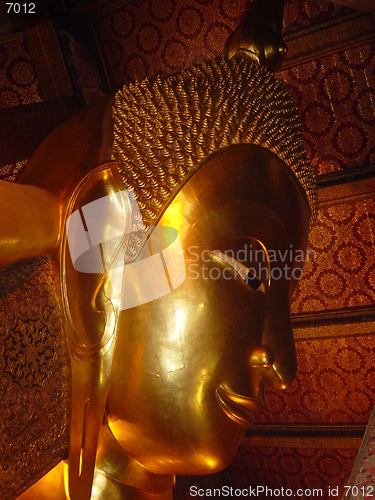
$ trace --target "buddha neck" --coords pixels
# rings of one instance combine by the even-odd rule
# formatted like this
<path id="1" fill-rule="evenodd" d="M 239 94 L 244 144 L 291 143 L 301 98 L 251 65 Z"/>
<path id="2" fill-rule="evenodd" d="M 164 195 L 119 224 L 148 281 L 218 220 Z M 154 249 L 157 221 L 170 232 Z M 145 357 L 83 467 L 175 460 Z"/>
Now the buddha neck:
<path id="1" fill-rule="evenodd" d="M 104 497 L 116 500 L 172 500 L 172 488 L 174 477 L 172 476 L 154 474 L 148 470 L 133 458 L 129 456 L 119 444 L 113 435 L 108 425 L 105 423 L 102 427 L 99 438 L 95 472 L 91 498 L 93 500 L 100 499 Z"/>

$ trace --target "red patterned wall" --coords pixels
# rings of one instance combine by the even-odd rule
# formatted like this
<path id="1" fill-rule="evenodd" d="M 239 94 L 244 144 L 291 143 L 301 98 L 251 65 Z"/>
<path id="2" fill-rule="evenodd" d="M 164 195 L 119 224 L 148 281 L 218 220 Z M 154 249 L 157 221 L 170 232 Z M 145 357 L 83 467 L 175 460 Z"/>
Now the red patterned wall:
<path id="1" fill-rule="evenodd" d="M 318 498 L 329 499 L 329 488 L 339 487 L 339 493 L 337 497 L 341 498 L 344 492 L 343 486 L 347 483 L 358 449 L 322 449 L 270 448 L 254 448 L 243 444 L 239 450 L 230 468 L 230 474 L 236 488 L 247 488 L 251 486 L 267 486 L 273 489 L 290 488 L 295 497 L 298 489 L 322 489 L 323 495 L 311 493 L 309 496 L 308 491 L 301 498 Z M 258 496 L 258 498 L 271 498 L 266 494 Z"/>
<path id="2" fill-rule="evenodd" d="M 197 0 L 143 0 L 131 2 L 95 19 L 94 26 L 110 81 L 114 89 L 128 82 L 158 73 L 169 74 L 202 59 L 202 55 L 207 58 L 221 53 L 226 40 L 238 23 L 246 7 L 251 1 Z"/>
<path id="3" fill-rule="evenodd" d="M 292 91 L 301 114 L 303 124 L 305 144 L 317 174 L 323 174 L 375 163 L 375 68 L 373 63 L 375 56 L 375 40 L 302 63 L 280 72 L 278 76 L 284 80 Z"/>
<path id="4" fill-rule="evenodd" d="M 94 22 L 94 27 L 102 52 L 105 65 L 113 88 L 117 88 L 127 82 L 153 75 L 158 72 L 169 74 L 200 60 L 220 54 L 229 35 L 239 23 L 250 0 L 142 0 L 130 2 L 96 18 Z M 289 33 L 330 19 L 340 17 L 352 11 L 347 8 L 338 6 L 325 0 L 314 2 L 307 0 L 285 0 L 284 32 Z"/>
<path id="5" fill-rule="evenodd" d="M 330 206 L 321 207 L 317 222 L 310 235 L 310 253 L 304 268 L 304 275 L 293 297 L 292 308 L 292 313 L 323 311 L 373 305 L 375 304 L 375 265 L 374 258 L 375 236 L 375 203 L 372 193 L 365 198 L 359 200 L 353 199 Z"/>
<path id="6" fill-rule="evenodd" d="M 72 90 L 69 79 L 56 38 L 52 23 L 46 22 L 23 32 L 8 37 L 0 41 L 0 179 L 16 180 L 20 174 L 28 159 L 45 137 L 62 121 L 76 111 Z"/>
<path id="7" fill-rule="evenodd" d="M 0 179 L 2 180 L 13 181 L 17 181 L 18 177 L 19 177 L 26 166 L 27 164 L 27 160 L 23 160 L 23 161 L 18 162 L 7 165 L 0 167 Z"/>
<path id="8" fill-rule="evenodd" d="M 12 107 L 42 101 L 42 90 L 35 70 L 30 52 L 27 45 L 27 41 L 25 36 L 20 36 L 12 40 L 0 44 L 0 79 L 1 83 L 0 98 L 0 108 Z"/>
<path id="9" fill-rule="evenodd" d="M 9 37 L 0 42 L 0 108 L 19 106 L 64 97 L 71 97 L 73 94 L 68 75 L 66 71 L 53 27 L 51 22 L 46 22 L 35 27 Z"/>
<path id="10" fill-rule="evenodd" d="M 353 326 L 353 337 L 339 337 L 301 341 L 296 342 L 298 365 L 297 376 L 290 388 L 285 391 L 275 391 L 270 389 L 266 391 L 267 407 L 257 416 L 256 423 L 299 424 L 352 424 L 367 423 L 374 405 L 375 324 L 371 335 L 361 335 L 360 326 Z M 338 325 L 338 334 L 341 329 Z"/>

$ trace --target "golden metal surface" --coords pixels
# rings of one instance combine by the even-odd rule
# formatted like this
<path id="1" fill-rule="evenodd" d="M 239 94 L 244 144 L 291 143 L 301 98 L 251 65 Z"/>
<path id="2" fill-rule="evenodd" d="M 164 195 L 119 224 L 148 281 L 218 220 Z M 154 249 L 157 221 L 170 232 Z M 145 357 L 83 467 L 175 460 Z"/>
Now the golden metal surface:
<path id="1" fill-rule="evenodd" d="M 42 481 L 39 481 L 32 486 L 25 492 L 19 496 L 19 500 L 43 500 L 49 498 L 55 500 L 66 500 L 64 481 L 64 471 L 63 469 L 64 465 L 61 460 L 58 465 L 51 470 L 44 476 Z"/>
<path id="2" fill-rule="evenodd" d="M 309 210 L 305 194 L 295 177 L 282 161 L 262 147 L 251 145 L 236 145 L 225 149 L 204 163 L 180 190 L 161 217 L 158 225 L 177 228 L 183 247 L 188 277 L 181 286 L 166 296 L 120 313 L 115 351 L 106 353 L 112 369 L 106 408 L 109 428 L 105 424 L 99 437 L 92 498 L 110 493 L 112 498 L 137 498 L 145 489 L 144 498 L 168 498 L 173 474 L 202 473 L 218 471 L 230 462 L 248 425 L 262 405 L 264 383 L 279 388 L 287 387 L 294 377 L 296 366 L 293 337 L 290 325 L 289 295 L 293 286 L 286 278 L 266 284 L 266 295 L 249 287 L 213 250 L 239 252 L 247 245 L 283 252 L 291 246 L 296 249 L 305 249 L 309 219 Z M 105 332 L 105 323 L 90 318 L 91 296 L 97 286 L 90 276 L 74 271 L 68 259 L 60 261 L 58 252 L 53 257 L 64 289 L 69 282 L 68 303 L 75 309 L 73 322 L 66 311 L 67 325 L 71 321 L 76 341 L 70 343 L 73 367 L 73 410 L 76 390 L 79 394 L 77 415 L 81 415 L 87 397 L 100 405 L 99 388 L 105 369 L 95 368 L 95 360 L 83 361 L 86 346 Z M 116 164 L 109 164 L 93 171 L 73 196 L 70 209 L 64 208 L 66 216 L 75 208 L 119 187 L 110 178 Z M 203 265 L 209 270 L 228 271 L 231 279 L 208 279 L 202 275 Z M 78 355 L 74 354 L 86 323 L 98 327 L 98 335 L 90 329 Z M 81 441 L 73 435 L 79 426 L 73 418 L 72 451 L 81 449 Z M 70 486 L 71 498 L 85 493 L 72 478 Z M 79 377 L 94 383 L 91 394 L 80 382 Z M 252 265 L 252 257 L 247 254 L 245 265 Z M 63 235 L 61 242 L 63 256 L 66 240 Z M 183 362 L 176 369 L 176 358 Z M 293 258 L 287 264 L 294 266 Z"/>
<path id="3" fill-rule="evenodd" d="M 273 69 L 280 66 L 287 53 L 287 47 L 282 38 L 283 16 L 283 0 L 265 0 L 259 1 L 255 0 L 250 6 L 243 21 L 229 37 L 224 50 L 225 56 L 229 59 L 239 52 L 246 54 L 246 56 L 254 60 L 261 65 Z"/>
<path id="4" fill-rule="evenodd" d="M 111 285 L 108 274 L 77 272 L 74 267 L 68 251 L 67 234 L 67 219 L 76 211 L 99 199 L 119 193 L 123 187 L 118 172 L 104 165 L 93 170 L 81 181 L 72 195 L 63 220 L 59 268 L 63 307 L 70 350 L 72 374 L 70 443 L 69 448 L 69 486 L 71 500 L 89 498 L 93 479 L 97 446 L 111 375 L 113 349 L 114 349 L 118 318 L 120 312 L 109 298 Z M 124 224 L 123 230 L 125 235 L 131 232 L 131 219 L 128 225 Z M 127 250 L 127 239 L 123 248 Z M 110 225 L 114 221 L 106 221 Z M 109 228 L 103 228 L 104 233 Z"/>
<path id="5" fill-rule="evenodd" d="M 223 271 L 230 266 L 206 250 L 239 251 L 254 238 L 263 242 L 266 248 L 284 251 L 292 242 L 300 248 L 305 246 L 309 214 L 303 192 L 282 162 L 263 149 L 255 146 L 238 146 L 226 150 L 206 163 L 181 190 L 165 212 L 159 224 L 166 226 L 173 224 L 179 231 L 185 256 L 188 277 L 181 286 L 164 297 L 121 313 L 107 405 L 107 415 L 111 431 L 124 450 L 154 474 L 200 474 L 220 470 L 230 462 L 248 425 L 263 403 L 263 388 L 265 383 L 277 388 L 287 387 L 294 378 L 296 367 L 294 345 L 289 316 L 289 280 L 283 279 L 272 281 L 266 295 L 251 289 L 242 278 L 226 279 L 203 279 L 203 265 L 210 272 Z M 263 344 L 266 354 L 256 365 L 252 361 Z M 176 369 L 171 362 L 178 353 L 184 365 Z M 196 277 L 194 265 L 201 270 Z M 276 360 L 270 367 L 270 360 L 274 355 Z M 245 264 L 252 264 L 249 255 Z M 273 175 L 278 171 L 277 181 Z"/>
<path id="6" fill-rule="evenodd" d="M 0 180 L 0 212 L 6 215 L 9 211 L 9 207 L 13 207 L 11 217 L 0 217 L 0 267 L 5 267 L 14 263 L 48 254 L 52 251 L 58 238 L 60 225 L 59 220 L 59 208 L 54 198 L 44 190 L 31 185 L 20 186 L 10 182 Z"/>

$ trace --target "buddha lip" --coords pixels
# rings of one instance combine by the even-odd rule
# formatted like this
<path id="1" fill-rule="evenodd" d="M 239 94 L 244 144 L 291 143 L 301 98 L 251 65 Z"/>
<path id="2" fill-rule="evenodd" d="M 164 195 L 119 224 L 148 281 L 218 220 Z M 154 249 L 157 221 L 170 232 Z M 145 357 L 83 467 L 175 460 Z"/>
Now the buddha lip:
<path id="1" fill-rule="evenodd" d="M 257 399 L 240 395 L 231 391 L 223 385 L 220 385 L 215 392 L 216 397 L 221 408 L 227 416 L 237 423 L 247 428 L 253 423 L 255 414 L 258 412 L 263 405 L 262 402 Z"/>

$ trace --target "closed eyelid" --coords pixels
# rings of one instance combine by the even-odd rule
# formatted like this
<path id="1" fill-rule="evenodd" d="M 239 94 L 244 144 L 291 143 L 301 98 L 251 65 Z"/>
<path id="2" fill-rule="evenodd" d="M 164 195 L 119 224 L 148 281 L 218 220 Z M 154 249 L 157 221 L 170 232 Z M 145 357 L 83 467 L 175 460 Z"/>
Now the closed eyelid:
<path id="1" fill-rule="evenodd" d="M 241 277 L 253 290 L 259 291 L 265 294 L 266 290 L 265 286 L 257 276 L 245 265 L 229 255 L 218 250 L 214 250 L 212 253 L 229 264 Z"/>
<path id="2" fill-rule="evenodd" d="M 223 260 L 233 267 L 240 275 L 246 281 L 246 277 L 250 269 L 236 259 L 227 254 L 217 250 L 214 250 L 212 253 L 219 257 L 219 258 Z"/>

